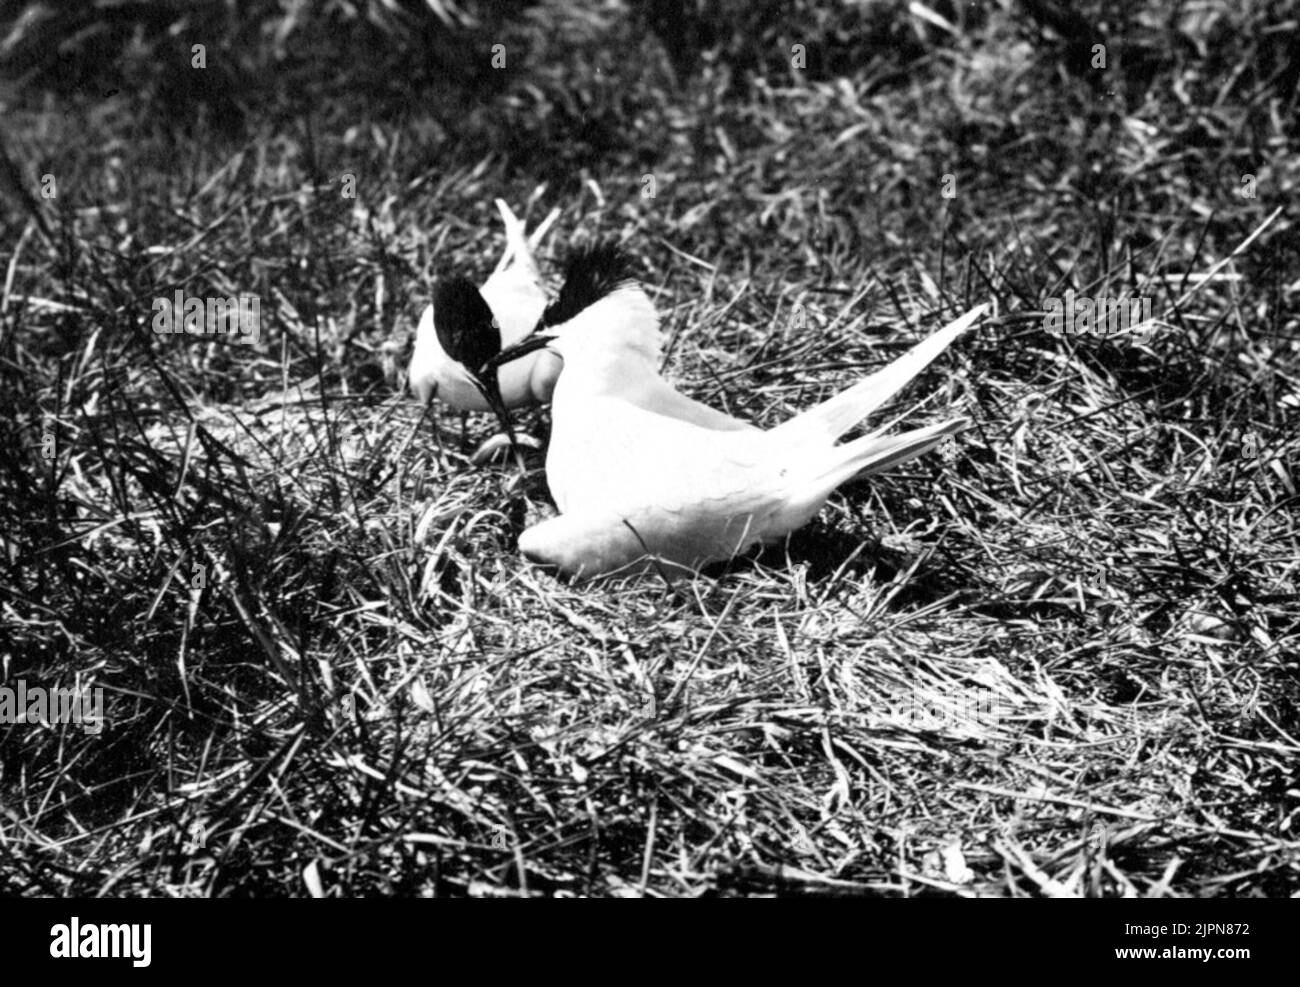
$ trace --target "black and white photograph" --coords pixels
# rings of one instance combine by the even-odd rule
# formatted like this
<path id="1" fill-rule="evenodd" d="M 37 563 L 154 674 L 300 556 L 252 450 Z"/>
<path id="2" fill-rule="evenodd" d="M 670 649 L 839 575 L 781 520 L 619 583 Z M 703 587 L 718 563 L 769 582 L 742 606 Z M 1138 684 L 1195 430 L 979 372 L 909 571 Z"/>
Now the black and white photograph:
<path id="1" fill-rule="evenodd" d="M 1154 901 L 1300 898 L 1300 8 L 1285 0 L 0 0 L 0 897 L 64 902 L 23 946 L 39 956 L 147 967 L 161 932 L 66 906 L 70 900 L 534 898 L 1143 898 L 1087 940 L 1112 969 L 1139 958 L 1185 960 L 1230 976 L 1264 957 L 1244 920 Z"/>

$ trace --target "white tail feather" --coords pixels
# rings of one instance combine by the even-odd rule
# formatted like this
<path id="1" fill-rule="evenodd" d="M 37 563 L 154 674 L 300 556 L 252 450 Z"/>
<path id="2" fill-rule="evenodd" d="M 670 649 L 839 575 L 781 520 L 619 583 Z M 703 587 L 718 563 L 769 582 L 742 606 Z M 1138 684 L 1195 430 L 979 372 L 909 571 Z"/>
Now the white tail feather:
<path id="1" fill-rule="evenodd" d="M 506 238 L 506 247 L 493 274 L 499 273 L 513 262 L 518 262 L 522 257 L 526 264 L 531 261 L 524 225 L 503 200 L 498 198 L 494 201 L 504 223 Z"/>
<path id="2" fill-rule="evenodd" d="M 830 467 L 821 472 L 816 485 L 827 493 L 854 476 L 862 476 L 882 473 L 918 457 L 933 449 L 949 436 L 965 430 L 970 424 L 969 419 L 960 418 L 891 436 L 867 435 L 832 448 Z"/>
<path id="3" fill-rule="evenodd" d="M 534 231 L 531 237 L 527 236 L 525 224 L 513 212 L 505 201 L 499 198 L 494 201 L 504 222 L 506 234 L 506 248 L 493 273 L 499 273 L 513 262 L 521 265 L 526 275 L 534 281 L 540 281 L 540 274 L 533 253 L 560 214 L 558 208 L 554 209 Z"/>
<path id="4" fill-rule="evenodd" d="M 528 239 L 528 245 L 531 251 L 537 251 L 543 239 L 554 223 L 560 216 L 560 211 L 557 206 L 548 215 L 534 230 Z"/>
<path id="5" fill-rule="evenodd" d="M 777 427 L 773 432 L 787 441 L 821 443 L 834 441 L 893 397 L 936 358 L 959 336 L 984 315 L 988 305 L 980 305 L 925 339 L 881 370 L 865 378 L 839 394 Z"/>

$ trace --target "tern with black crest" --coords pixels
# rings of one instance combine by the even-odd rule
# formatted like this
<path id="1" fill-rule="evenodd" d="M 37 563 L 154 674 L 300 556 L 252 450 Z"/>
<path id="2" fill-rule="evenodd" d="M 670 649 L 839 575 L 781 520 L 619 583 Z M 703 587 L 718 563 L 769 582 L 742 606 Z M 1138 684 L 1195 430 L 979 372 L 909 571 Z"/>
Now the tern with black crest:
<path id="1" fill-rule="evenodd" d="M 459 410 L 494 410 L 504 431 L 485 442 L 473 459 L 480 461 L 509 442 L 512 432 L 507 410 L 550 401 L 563 362 L 558 355 L 538 346 L 508 364 L 495 359 L 500 352 L 538 332 L 569 333 L 582 337 L 572 345 L 606 350 L 624 360 L 624 398 L 639 407 L 710 429 L 748 431 L 754 427 L 682 394 L 660 375 L 661 337 L 659 318 L 653 304 L 632 275 L 630 259 L 617 245 L 606 242 L 572 249 L 565 263 L 560 291 L 554 301 L 546 305 L 540 279 L 514 282 L 515 306 L 502 304 L 503 291 L 491 292 L 492 279 L 480 290 L 464 277 L 445 278 L 436 285 L 432 303 L 423 320 L 412 365 L 411 384 L 425 401 L 435 395 Z M 580 317 L 586 310 L 617 293 L 625 329 L 617 334 L 600 332 L 600 323 Z M 536 266 L 526 245 L 507 249 L 527 259 L 524 267 L 536 273 Z M 498 312 L 511 311 L 513 319 L 503 328 Z M 515 238 L 522 236 L 522 226 L 506 223 Z M 504 203 L 497 202 L 505 215 L 511 215 Z M 528 318 L 534 319 L 525 332 L 522 328 Z"/>
<path id="2" fill-rule="evenodd" d="M 523 531 L 519 545 L 526 557 L 583 578 L 653 567 L 689 571 L 736 556 L 756 544 L 776 541 L 810 521 L 836 488 L 853 477 L 882 472 L 925 453 L 969 424 L 961 417 L 893 436 L 874 433 L 837 445 L 842 436 L 896 394 L 984 314 L 985 305 L 972 310 L 845 391 L 771 430 L 763 431 L 709 409 L 713 418 L 682 407 L 645 374 L 654 355 L 643 347 L 644 292 L 626 284 L 577 314 L 570 322 L 537 333 L 501 353 L 494 362 L 498 367 L 544 348 L 564 359 L 552 401 L 553 425 L 546 461 L 547 481 L 560 515 Z"/>
<path id="3" fill-rule="evenodd" d="M 533 254 L 560 213 L 554 209 L 531 235 L 503 200 L 495 200 L 505 225 L 507 246 L 494 272 L 480 288 L 462 277 L 439 282 L 419 324 L 409 371 L 410 387 L 422 404 L 436 399 L 459 411 L 492 411 L 496 400 L 509 409 L 536 402 L 535 392 L 549 393 L 560 368 L 560 360 L 543 354 L 503 370 L 494 384 L 480 380 L 478 373 L 487 359 L 536 330 L 547 304 L 547 293 Z M 488 392 L 495 387 L 496 397 Z"/>

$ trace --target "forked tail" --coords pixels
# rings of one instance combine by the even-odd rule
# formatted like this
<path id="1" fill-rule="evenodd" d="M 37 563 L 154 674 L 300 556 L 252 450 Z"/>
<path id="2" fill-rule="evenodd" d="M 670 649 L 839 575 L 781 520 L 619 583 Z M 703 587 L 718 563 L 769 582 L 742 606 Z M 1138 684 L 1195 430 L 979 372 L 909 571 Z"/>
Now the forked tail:
<path id="1" fill-rule="evenodd" d="M 781 436 L 783 441 L 818 444 L 833 442 L 889 400 L 932 362 L 959 336 L 983 316 L 988 306 L 980 305 L 925 339 L 884 368 L 856 383 L 840 393 L 777 427 L 772 434 Z"/>
<path id="2" fill-rule="evenodd" d="M 811 496 L 823 498 L 841 484 L 854 477 L 883 473 L 922 455 L 938 446 L 945 438 L 965 430 L 970 424 L 968 419 L 958 418 L 891 436 L 866 435 L 827 450 L 826 465 L 811 478 L 808 492 Z"/>
<path id="3" fill-rule="evenodd" d="M 495 202 L 504 223 L 506 232 L 506 248 L 494 272 L 499 273 L 513 262 L 521 265 L 528 277 L 536 281 L 540 281 L 540 274 L 533 254 L 559 215 L 559 209 L 555 208 L 537 227 L 531 236 L 527 236 L 525 225 L 513 212 L 504 200 L 497 198 Z"/>

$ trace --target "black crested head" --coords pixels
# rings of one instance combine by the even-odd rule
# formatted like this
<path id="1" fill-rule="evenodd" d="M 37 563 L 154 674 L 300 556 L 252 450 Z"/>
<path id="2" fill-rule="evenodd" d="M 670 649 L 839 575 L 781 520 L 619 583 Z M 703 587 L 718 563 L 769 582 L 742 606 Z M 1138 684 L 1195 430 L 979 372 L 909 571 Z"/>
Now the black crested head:
<path id="1" fill-rule="evenodd" d="M 541 326 L 558 326 L 570 320 L 592 304 L 621 287 L 634 281 L 630 258 L 614 243 L 602 243 L 575 251 L 566 261 L 563 284 L 555 301 L 545 309 L 541 322 Z"/>
<path id="2" fill-rule="evenodd" d="M 434 328 L 439 342 L 446 354 L 475 373 L 501 351 L 501 335 L 491 310 L 474 284 L 464 277 L 453 277 L 441 281 L 435 286 L 432 299 Z"/>

